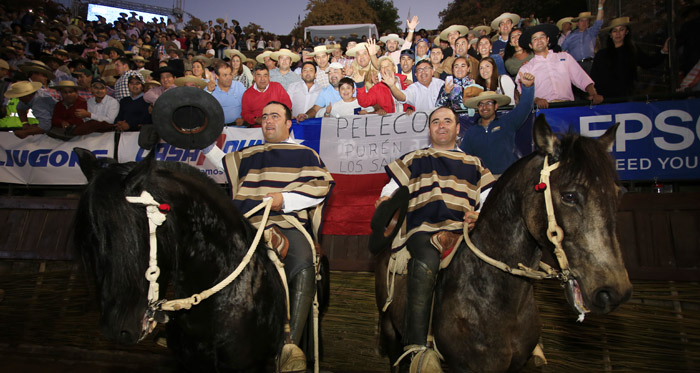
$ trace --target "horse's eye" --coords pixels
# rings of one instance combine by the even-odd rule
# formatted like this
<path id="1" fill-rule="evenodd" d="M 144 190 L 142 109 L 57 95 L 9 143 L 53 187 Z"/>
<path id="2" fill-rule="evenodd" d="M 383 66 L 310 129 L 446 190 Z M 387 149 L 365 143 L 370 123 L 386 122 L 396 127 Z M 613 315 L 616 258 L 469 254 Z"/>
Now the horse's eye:
<path id="1" fill-rule="evenodd" d="M 564 203 L 573 205 L 578 203 L 579 201 L 577 194 L 573 192 L 563 192 L 561 196 L 562 200 Z"/>

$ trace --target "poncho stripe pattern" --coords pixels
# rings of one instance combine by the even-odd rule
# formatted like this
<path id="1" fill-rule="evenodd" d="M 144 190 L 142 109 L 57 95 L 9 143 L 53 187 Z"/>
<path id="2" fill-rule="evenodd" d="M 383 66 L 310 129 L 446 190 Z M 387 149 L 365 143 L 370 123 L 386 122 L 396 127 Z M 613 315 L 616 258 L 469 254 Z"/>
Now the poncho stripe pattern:
<path id="1" fill-rule="evenodd" d="M 332 177 L 316 152 L 312 149 L 301 145 L 290 143 L 266 143 L 246 148 L 226 155 L 224 161 L 235 205 L 241 212 L 245 213 L 258 205 L 266 194 L 277 192 L 288 192 L 314 198 L 325 198 L 329 195 L 334 184 Z M 267 226 L 274 225 L 284 228 L 293 228 L 291 224 L 284 219 L 283 214 L 295 217 L 317 237 L 320 226 L 322 203 L 312 209 L 303 210 L 286 213 L 279 211 L 271 211 Z M 256 227 L 262 218 L 262 210 L 249 219 Z M 272 165 L 275 167 L 264 167 L 264 165 Z"/>
<path id="2" fill-rule="evenodd" d="M 481 193 L 492 186 L 495 179 L 488 169 L 483 167 L 479 158 L 467 155 L 460 151 L 446 151 L 426 148 L 406 154 L 387 166 L 386 170 L 390 177 L 401 186 L 407 186 L 410 194 L 407 215 L 402 227 L 392 243 L 392 250 L 396 251 L 403 248 L 408 238 L 418 232 L 437 232 L 443 230 L 457 232 L 462 232 L 465 213 L 479 208 Z"/>

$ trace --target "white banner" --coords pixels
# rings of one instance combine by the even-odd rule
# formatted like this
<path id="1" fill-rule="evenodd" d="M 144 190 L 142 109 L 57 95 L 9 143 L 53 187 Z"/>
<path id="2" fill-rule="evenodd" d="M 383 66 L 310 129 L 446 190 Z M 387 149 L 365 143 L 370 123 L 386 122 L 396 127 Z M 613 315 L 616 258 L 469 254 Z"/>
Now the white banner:
<path id="1" fill-rule="evenodd" d="M 384 116 L 369 115 L 338 118 L 324 118 L 322 123 L 319 153 L 329 171 L 333 173 L 348 174 L 369 174 L 384 173 L 384 167 L 397 158 L 411 151 L 429 146 L 428 114 L 423 112 L 417 112 L 412 115 L 396 114 Z"/>
<path id="2" fill-rule="evenodd" d="M 12 132 L 0 132 L 0 182 L 19 184 L 47 185 L 51 184 L 62 185 L 81 185 L 87 182 L 79 167 L 77 157 L 73 150 L 74 146 L 90 150 L 99 158 L 112 158 L 114 153 L 114 133 L 98 133 L 74 138 L 68 141 L 59 140 L 43 135 L 30 136 L 23 140 L 18 138 Z"/>
<path id="3" fill-rule="evenodd" d="M 226 183 L 227 179 L 225 173 L 216 169 L 204 156 L 201 151 L 196 149 L 190 150 L 181 149 L 161 141 L 156 147 L 156 159 L 162 161 L 177 161 L 186 163 L 198 169 L 210 177 L 218 183 Z M 246 147 L 263 143 L 263 138 L 261 128 L 247 128 L 225 127 L 222 133 L 216 141 L 217 145 L 226 153 L 237 151 Z M 118 161 L 121 163 L 125 162 L 142 160 L 150 152 L 143 149 L 138 146 L 138 132 L 122 133 L 119 143 Z"/>

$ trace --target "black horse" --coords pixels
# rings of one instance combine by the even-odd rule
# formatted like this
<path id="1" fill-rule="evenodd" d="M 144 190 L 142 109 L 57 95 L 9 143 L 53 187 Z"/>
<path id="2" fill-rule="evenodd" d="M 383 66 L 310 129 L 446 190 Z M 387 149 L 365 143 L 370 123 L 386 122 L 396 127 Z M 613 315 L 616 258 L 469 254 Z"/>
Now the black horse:
<path id="1" fill-rule="evenodd" d="M 544 250 L 550 250 L 553 246 L 547 238 L 547 218 L 543 193 L 536 190 L 546 155 L 551 163 L 560 162 L 558 169 L 552 171 L 550 183 L 556 220 L 563 230 L 563 249 L 567 256 L 574 280 L 566 284 L 567 298 L 577 310 L 587 309 L 594 313 L 609 313 L 628 299 L 632 290 L 622 258 L 615 230 L 616 208 L 619 197 L 616 172 L 607 150 L 612 144 L 617 126 L 613 126 L 598 140 L 568 133 L 558 141 L 541 115 L 535 123 L 534 136 L 538 151 L 518 161 L 503 174 L 490 193 L 470 237 L 475 246 L 489 256 L 517 268 L 518 262 L 536 269 Z M 433 329 L 437 347 L 444 357 L 452 372 L 492 372 L 521 370 L 527 362 L 540 337 L 541 325 L 530 279 L 506 273 L 483 261 L 462 244 L 449 266 L 439 274 L 435 290 Z M 405 304 L 405 276 L 397 276 L 395 300 L 385 312 L 381 311 L 387 297 L 386 276 L 390 254 L 388 250 L 379 255 L 376 271 L 376 294 L 380 313 L 380 345 L 393 364 L 402 353 L 401 338 Z M 402 371 L 410 359 L 403 359 Z"/>
<path id="2" fill-rule="evenodd" d="M 81 168 L 89 183 L 80 201 L 76 215 L 75 246 L 88 268 L 94 272 L 101 309 L 101 324 L 104 334 L 110 339 L 127 344 L 135 344 L 148 334 L 147 293 L 149 285 L 144 275 L 149 261 L 148 223 L 145 206 L 127 202 L 126 196 L 139 196 L 145 189 L 157 200 L 170 206 L 166 221 L 157 230 L 160 295 L 166 295 L 166 285 L 171 284 L 174 298 L 188 297 L 211 287 L 229 275 L 241 261 L 254 237 L 254 228 L 237 210 L 224 191 L 200 171 L 185 164 L 170 162 L 156 162 L 152 156 L 141 162 L 120 164 L 96 159 L 92 152 L 75 148 Z M 235 281 L 216 294 L 187 310 L 168 313 L 170 320 L 167 326 L 167 343 L 186 369 L 194 371 L 273 371 L 275 357 L 281 349 L 284 339 L 283 328 L 286 317 L 284 288 L 275 266 L 267 256 L 265 246 L 261 243 L 249 263 Z"/>

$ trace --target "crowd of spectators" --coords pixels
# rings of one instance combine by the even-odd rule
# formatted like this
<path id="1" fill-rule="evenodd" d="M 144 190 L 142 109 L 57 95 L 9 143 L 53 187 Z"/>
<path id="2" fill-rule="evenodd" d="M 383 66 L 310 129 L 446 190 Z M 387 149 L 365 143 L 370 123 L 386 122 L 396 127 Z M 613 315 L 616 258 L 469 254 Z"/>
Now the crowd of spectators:
<path id="1" fill-rule="evenodd" d="M 504 13 L 485 26 L 454 25 L 434 32 L 418 28 L 418 16 L 406 21 L 406 33 L 384 34 L 377 40 L 352 34 L 336 40 L 332 37 L 307 40 L 275 37 L 266 41 L 262 36 L 246 35 L 237 21 L 213 20 L 193 28 L 185 25 L 182 18 L 145 20 L 134 11 L 109 24 L 102 16 L 95 22 L 65 12 L 49 18 L 41 8 L 9 12 L 0 6 L 0 93 L 4 93 L 0 127 L 12 129 L 17 137 L 44 134 L 63 139 L 94 132 L 135 131 L 151 123 L 151 109 L 163 92 L 181 86 L 194 86 L 211 93 L 223 106 L 227 126 L 260 126 L 262 106 L 273 100 L 288 104 L 298 122 L 314 117 L 430 111 L 439 106 L 449 106 L 461 112 L 460 121 L 467 126 L 482 123 L 477 107 L 464 104 L 484 91 L 508 96 L 506 107 L 518 104 L 522 90 L 521 75 L 526 73 L 534 75 L 534 105 L 545 109 L 551 102 L 570 101 L 581 98 L 597 104 L 611 97 L 631 96 L 638 66 L 645 68 L 661 64 L 668 51 L 668 43 L 649 56 L 635 47 L 630 38 L 633 21 L 628 16 L 605 20 L 605 0 L 599 0 L 597 10 L 562 19 L 558 23 L 540 22 L 532 15 L 523 19 L 518 14 Z M 683 88 L 699 90 L 700 69 L 695 63 L 687 63 Z M 698 20 L 700 12 L 696 6 L 687 11 L 688 19 Z"/>

